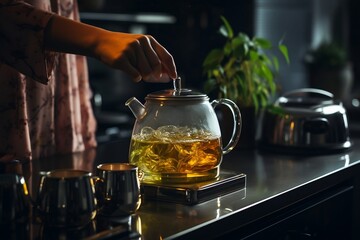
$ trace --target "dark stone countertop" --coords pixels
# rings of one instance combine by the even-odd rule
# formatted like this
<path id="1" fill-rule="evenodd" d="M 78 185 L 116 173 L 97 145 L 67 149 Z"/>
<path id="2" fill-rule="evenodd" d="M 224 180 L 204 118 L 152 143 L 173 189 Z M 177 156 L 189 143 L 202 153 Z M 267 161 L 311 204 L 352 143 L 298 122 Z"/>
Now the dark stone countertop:
<path id="1" fill-rule="evenodd" d="M 350 176 L 360 169 L 360 151 L 357 147 L 360 141 L 355 141 L 354 145 L 350 151 L 340 153 L 310 156 L 306 155 L 296 155 L 262 152 L 256 149 L 243 150 L 235 150 L 224 156 L 221 169 L 233 171 L 246 174 L 246 188 L 191 206 L 166 202 L 145 200 L 136 214 L 136 228 L 142 235 L 144 239 L 207 239 L 219 237 L 223 233 L 229 232 L 281 209 L 347 179 Z M 35 194 L 38 184 L 38 172 L 61 168 L 72 168 L 93 171 L 98 164 L 106 162 L 127 162 L 129 140 L 124 140 L 101 145 L 96 149 L 81 153 L 34 160 L 31 166 L 29 183 L 32 194 Z"/>

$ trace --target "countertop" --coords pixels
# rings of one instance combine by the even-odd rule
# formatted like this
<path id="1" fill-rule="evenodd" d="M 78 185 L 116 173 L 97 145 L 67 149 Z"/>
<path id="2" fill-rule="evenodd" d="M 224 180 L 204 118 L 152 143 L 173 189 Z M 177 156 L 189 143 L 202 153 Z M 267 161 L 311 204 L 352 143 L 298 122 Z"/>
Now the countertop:
<path id="1" fill-rule="evenodd" d="M 255 221 L 286 207 L 340 182 L 346 180 L 350 173 L 360 169 L 360 151 L 357 147 L 360 143 L 356 138 L 352 149 L 346 152 L 324 155 L 304 156 L 267 152 L 263 152 L 258 149 L 245 149 L 235 150 L 224 156 L 221 166 L 221 170 L 228 170 L 246 174 L 246 188 L 210 200 L 193 206 L 150 200 L 143 200 L 141 207 L 135 215 L 136 221 L 136 231 L 139 231 L 144 239 L 209 239 L 219 237 L 223 234 Z M 38 182 L 38 172 L 59 168 L 73 168 L 93 171 L 98 164 L 106 162 L 127 162 L 129 140 L 122 140 L 101 145 L 97 148 L 86 152 L 41 159 L 33 161 L 28 179 L 31 191 L 35 195 Z"/>

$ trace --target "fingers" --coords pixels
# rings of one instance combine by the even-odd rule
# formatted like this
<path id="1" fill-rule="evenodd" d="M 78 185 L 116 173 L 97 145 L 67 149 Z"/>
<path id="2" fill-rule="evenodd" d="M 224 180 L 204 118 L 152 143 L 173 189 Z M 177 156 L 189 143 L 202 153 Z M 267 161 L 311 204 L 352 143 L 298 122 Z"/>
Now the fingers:
<path id="1" fill-rule="evenodd" d="M 126 72 L 132 79 L 135 82 L 140 82 L 142 80 L 142 76 L 132 64 L 131 65 L 129 61 L 124 61 L 119 68 Z"/>
<path id="2" fill-rule="evenodd" d="M 145 79 L 151 75 L 156 79 L 160 79 L 162 74 L 162 70 L 161 61 L 155 51 L 151 43 L 150 39 L 146 36 L 142 37 L 139 41 L 140 43 L 143 51 L 142 52 L 144 56 L 145 56 L 149 67 L 150 67 L 151 71 L 152 72 L 145 75 Z"/>
<path id="3" fill-rule="evenodd" d="M 131 42 L 125 52 L 120 58 L 118 62 L 118 68 L 119 68 L 125 71 L 131 76 L 133 80 L 137 82 L 141 80 L 141 79 L 148 82 L 168 82 L 172 78 L 176 78 L 177 76 L 175 64 L 173 58 L 164 47 L 161 46 L 153 37 L 144 35 L 135 35 L 136 39 Z"/>
<path id="4" fill-rule="evenodd" d="M 155 83 L 155 82 L 160 83 L 165 83 L 169 82 L 171 78 L 169 76 L 167 73 L 164 73 L 160 76 L 162 77 L 156 78 L 152 76 L 149 77 L 145 79 L 141 79 L 146 82 L 150 82 Z"/>
<path id="5" fill-rule="evenodd" d="M 177 74 L 176 67 L 174 60 L 171 54 L 160 44 L 151 36 L 148 36 L 149 40 L 150 38 L 151 45 L 154 49 L 157 54 L 157 55 L 160 60 L 162 66 L 162 70 L 163 72 L 168 74 L 169 77 L 173 79 L 177 78 Z"/>
<path id="6" fill-rule="evenodd" d="M 174 65 L 171 55 L 155 40 L 151 36 L 141 35 L 138 40 L 139 45 L 134 44 L 135 54 L 136 52 L 136 61 L 132 63 L 135 65 L 142 76 L 142 80 L 149 82 L 168 82 L 170 74 L 167 72 L 169 72 L 176 77 L 176 72 L 174 75 L 173 71 L 169 71 L 167 65 L 169 64 L 162 62 L 162 59 L 166 59 L 166 55 L 170 56 L 170 60 L 166 60 Z M 165 75 L 167 78 L 162 77 L 162 73 L 166 73 Z"/>

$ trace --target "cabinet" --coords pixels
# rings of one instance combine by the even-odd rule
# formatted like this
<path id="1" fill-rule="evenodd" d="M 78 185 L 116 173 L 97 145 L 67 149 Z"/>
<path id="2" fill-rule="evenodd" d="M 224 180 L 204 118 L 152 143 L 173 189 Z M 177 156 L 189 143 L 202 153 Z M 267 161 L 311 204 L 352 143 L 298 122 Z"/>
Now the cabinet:
<path id="1" fill-rule="evenodd" d="M 221 237 L 221 239 L 249 239 L 253 240 L 258 239 L 299 240 L 297 239 L 352 239 L 352 230 L 354 207 L 353 203 L 354 195 L 354 186 L 350 183 L 342 183 L 300 201 L 277 211 L 269 215 L 257 220 Z"/>

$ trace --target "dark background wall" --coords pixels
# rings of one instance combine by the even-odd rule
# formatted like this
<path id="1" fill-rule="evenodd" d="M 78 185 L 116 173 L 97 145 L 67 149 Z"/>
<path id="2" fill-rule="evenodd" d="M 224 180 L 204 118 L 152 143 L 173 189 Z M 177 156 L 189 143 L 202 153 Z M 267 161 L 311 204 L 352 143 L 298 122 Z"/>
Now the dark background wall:
<path id="1" fill-rule="evenodd" d="M 356 25 L 358 16 L 359 1 L 353 0 L 252 0 L 239 1 L 223 0 L 176 0 L 172 1 L 156 0 L 129 0 L 125 1 L 107 0 L 98 1 L 94 0 L 79 0 L 81 12 L 88 12 L 135 15 L 143 13 L 147 14 L 151 13 L 170 16 L 175 20 L 171 23 L 141 23 L 128 20 L 110 21 L 82 19 L 87 22 L 117 31 L 142 31 L 155 37 L 171 52 L 175 59 L 179 73 L 187 87 L 196 88 L 201 90 L 205 77 L 202 73 L 202 63 L 207 53 L 213 48 L 222 44 L 223 38 L 217 33 L 221 23 L 220 16 L 225 16 L 234 27 L 235 32 L 241 31 L 253 36 L 267 37 L 275 43 L 283 36 L 286 36 L 284 41 L 288 46 L 292 62 L 290 66 L 284 66 L 279 80 L 285 91 L 300 87 L 304 87 L 308 84 L 302 61 L 303 54 L 310 47 L 314 47 L 323 39 L 329 38 L 340 40 L 348 48 L 351 59 L 354 63 L 356 78 L 358 74 L 359 31 Z M 144 86 L 149 91 L 165 86 Z"/>
<path id="2" fill-rule="evenodd" d="M 219 0 L 205 0 L 193 1 L 187 0 L 183 1 L 179 0 L 172 1 L 156 0 L 151 1 L 145 0 L 118 1 L 114 0 L 106 0 L 104 5 L 97 8 L 92 8 L 87 1 L 80 2 L 80 10 L 83 12 L 95 12 L 123 14 L 131 14 L 135 15 L 145 13 L 165 14 L 174 18 L 176 22 L 170 23 L 140 23 L 129 20 L 113 21 L 93 20 L 89 18 L 83 18 L 82 21 L 113 30 L 122 31 L 128 31 L 141 29 L 146 33 L 152 35 L 169 50 L 175 59 L 179 75 L 182 77 L 185 86 L 191 88 L 201 89 L 205 77 L 202 72 L 202 63 L 207 53 L 213 48 L 222 44 L 223 38 L 218 34 L 218 30 L 221 23 L 220 16 L 223 15 L 231 22 L 236 32 L 242 31 L 252 35 L 253 33 L 253 1 L 249 0 L 243 1 Z M 147 92 L 166 87 L 162 85 L 142 84 Z M 94 82 L 99 74 L 92 71 Z M 94 70 L 98 67 L 94 67 L 90 70 Z"/>
<path id="3" fill-rule="evenodd" d="M 203 85 L 205 77 L 202 71 L 202 63 L 207 53 L 213 48 L 221 45 L 224 40 L 219 34 L 218 30 L 221 24 L 220 15 L 225 16 L 233 26 L 236 33 L 240 31 L 247 33 L 251 36 L 266 37 L 276 44 L 281 37 L 285 36 L 284 43 L 288 45 L 291 61 L 290 66 L 281 61 L 279 81 L 282 93 L 296 88 L 307 87 L 308 81 L 302 58 L 306 50 L 319 44 L 323 40 L 330 39 L 339 39 L 347 49 L 354 68 L 354 84 L 352 95 L 356 98 L 360 97 L 359 85 L 358 81 L 360 60 L 360 31 L 358 27 L 358 18 L 360 6 L 360 0 L 245 0 L 240 1 L 226 0 L 135 0 L 79 0 L 82 21 L 112 30 L 119 31 L 151 34 L 170 51 L 176 61 L 178 72 L 183 80 L 183 86 L 203 91 Z M 93 59 L 89 59 L 90 73 L 90 80 L 94 93 L 102 96 L 101 110 L 120 113 L 128 111 L 124 107 L 124 103 L 129 97 L 137 96 L 142 102 L 147 93 L 173 87 L 169 84 L 161 84 L 133 83 L 122 72 L 110 69 Z M 143 14 L 147 16 L 150 14 L 163 16 L 171 20 L 162 22 L 141 21 L 135 18 Z M 104 14 L 95 18 L 88 13 L 97 14 Z"/>
<path id="4" fill-rule="evenodd" d="M 349 37 L 348 41 L 349 47 L 349 52 L 350 58 L 353 64 L 354 69 L 355 85 L 355 93 L 356 97 L 360 97 L 360 93 L 358 89 L 360 88 L 360 84 L 359 80 L 360 76 L 360 27 L 359 29 L 360 23 L 360 18 L 359 20 L 360 12 L 360 1 L 356 0 L 350 0 L 349 3 L 348 10 L 349 24 L 348 29 L 349 27 Z"/>

